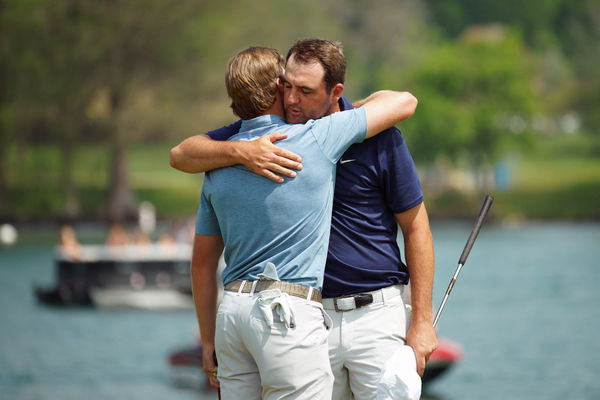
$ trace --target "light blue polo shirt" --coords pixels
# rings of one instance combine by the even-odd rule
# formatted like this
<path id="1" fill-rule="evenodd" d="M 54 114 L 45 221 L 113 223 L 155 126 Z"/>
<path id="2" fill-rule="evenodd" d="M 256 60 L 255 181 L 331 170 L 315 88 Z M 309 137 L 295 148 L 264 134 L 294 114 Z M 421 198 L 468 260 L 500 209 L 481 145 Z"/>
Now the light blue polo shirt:
<path id="1" fill-rule="evenodd" d="M 244 121 L 239 133 L 228 140 L 252 140 L 273 132 L 287 133 L 288 138 L 276 144 L 302 156 L 304 167 L 294 179 L 285 178 L 284 183 L 275 183 L 251 172 L 241 165 L 206 172 L 196 224 L 196 233 L 203 235 L 222 235 L 225 245 L 224 255 L 227 266 L 223 272 L 222 279 L 225 284 L 237 279 L 256 280 L 269 261 L 275 264 L 280 279 L 321 289 L 329 239 L 336 163 L 347 148 L 365 138 L 367 126 L 364 108 L 335 113 L 318 120 L 310 120 L 306 124 L 288 125 L 280 116 L 268 115 Z"/>

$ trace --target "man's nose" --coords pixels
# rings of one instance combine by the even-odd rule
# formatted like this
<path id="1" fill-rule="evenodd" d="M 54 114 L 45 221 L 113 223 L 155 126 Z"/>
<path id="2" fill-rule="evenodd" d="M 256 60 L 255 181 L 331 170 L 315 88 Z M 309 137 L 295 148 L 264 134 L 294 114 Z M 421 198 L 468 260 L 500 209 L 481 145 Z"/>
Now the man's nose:
<path id="1" fill-rule="evenodd" d="M 297 104 L 299 100 L 299 97 L 296 90 L 292 88 L 293 89 L 289 89 L 287 95 L 287 100 L 288 104 Z"/>

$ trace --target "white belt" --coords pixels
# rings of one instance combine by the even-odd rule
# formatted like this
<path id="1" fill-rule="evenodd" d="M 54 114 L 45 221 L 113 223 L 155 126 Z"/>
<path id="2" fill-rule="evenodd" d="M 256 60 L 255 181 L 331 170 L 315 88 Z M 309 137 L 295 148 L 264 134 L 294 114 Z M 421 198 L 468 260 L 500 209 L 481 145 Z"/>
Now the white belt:
<path id="1" fill-rule="evenodd" d="M 368 305 L 380 303 L 385 303 L 385 301 L 402 295 L 404 290 L 405 285 L 394 285 L 373 291 L 331 298 L 323 298 L 322 302 L 324 309 L 335 310 L 340 312 L 349 311 Z"/>

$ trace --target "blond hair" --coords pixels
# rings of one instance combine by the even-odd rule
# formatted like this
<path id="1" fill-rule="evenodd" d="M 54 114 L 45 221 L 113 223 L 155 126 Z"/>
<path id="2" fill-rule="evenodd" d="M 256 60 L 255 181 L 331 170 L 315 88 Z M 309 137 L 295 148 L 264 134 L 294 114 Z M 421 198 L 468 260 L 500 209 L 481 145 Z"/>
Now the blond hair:
<path id="1" fill-rule="evenodd" d="M 243 119 L 251 119 L 261 115 L 266 110 L 272 106 L 276 99 L 277 79 L 282 75 L 285 62 L 281 54 L 275 49 L 263 47 L 249 47 L 236 55 L 229 62 L 225 81 L 228 94 L 231 99 L 231 108 L 236 115 Z"/>

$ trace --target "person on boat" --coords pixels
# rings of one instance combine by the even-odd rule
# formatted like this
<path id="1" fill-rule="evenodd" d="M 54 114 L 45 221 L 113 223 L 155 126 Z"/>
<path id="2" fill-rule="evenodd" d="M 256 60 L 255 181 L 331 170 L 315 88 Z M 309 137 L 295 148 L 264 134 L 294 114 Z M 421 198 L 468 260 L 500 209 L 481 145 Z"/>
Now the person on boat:
<path id="1" fill-rule="evenodd" d="M 72 225 L 66 224 L 61 226 L 60 231 L 60 249 L 62 256 L 70 260 L 75 261 L 81 261 L 81 247 L 76 234 L 75 230 Z"/>
<path id="2" fill-rule="evenodd" d="M 297 177 L 280 184 L 264 179 L 241 166 L 216 169 L 206 173 L 197 220 L 192 261 L 192 285 L 202 340 L 204 369 L 214 374 L 213 348 L 218 360 L 218 377 L 224 399 L 331 399 L 333 379 L 328 356 L 327 338 L 330 321 L 321 304 L 321 290 L 329 236 L 336 164 L 348 146 L 378 133 L 411 116 L 416 108 L 416 99 L 407 92 L 380 91 L 369 96 L 359 108 L 333 114 L 304 124 L 291 125 L 285 124 L 281 82 L 286 88 L 299 87 L 316 91 L 325 90 L 325 66 L 342 76 L 345 70 L 345 59 L 340 46 L 330 41 L 320 41 L 316 53 L 322 55 L 322 63 L 291 55 L 283 72 L 284 60 L 276 50 L 259 47 L 245 49 L 229 62 L 226 84 L 234 113 L 243 119 L 240 131 L 228 140 L 250 141 L 278 131 L 287 137 L 280 145 L 290 151 L 301 153 L 306 164 Z M 217 261 L 224 248 L 227 266 L 222 275 L 225 292 L 217 314 Z M 343 90 L 343 83 L 337 83 L 327 89 L 327 102 L 337 103 Z"/>
<path id="3" fill-rule="evenodd" d="M 131 243 L 140 246 L 148 246 L 152 245 L 152 242 L 150 238 L 147 233 L 144 232 L 141 228 L 137 227 L 131 236 Z"/>
<path id="4" fill-rule="evenodd" d="M 174 220 L 170 222 L 168 230 L 159 236 L 158 243 L 163 245 L 186 244 L 192 244 L 195 232 L 195 218 L 189 218 L 185 220 Z"/>
<path id="5" fill-rule="evenodd" d="M 127 231 L 124 226 L 120 223 L 115 223 L 110 226 L 108 235 L 104 245 L 109 246 L 124 246 L 130 244 L 131 240 Z"/>
<path id="6" fill-rule="evenodd" d="M 335 323 L 329 337 L 330 355 L 335 381 L 333 399 L 343 400 L 353 398 L 360 400 L 374 398 L 383 366 L 399 344 L 406 343 L 414 349 L 419 375 L 423 374 L 426 361 L 437 345 L 437 338 L 432 325 L 431 295 L 434 269 L 433 244 L 423 194 L 412 158 L 400 132 L 394 127 L 375 137 L 353 145 L 342 156 L 337 168 L 331 233 L 323 286 L 324 306 Z M 284 177 L 293 178 L 301 165 L 299 156 L 271 143 L 286 137 L 279 133 L 263 136 L 253 141 L 224 141 L 236 133 L 241 125 L 237 123 L 202 135 L 192 136 L 171 150 L 171 165 L 181 171 L 191 173 L 203 172 L 231 165 L 243 165 L 249 170 L 277 182 L 282 182 Z M 346 98 L 336 99 L 330 96 L 331 87 L 344 84 L 344 76 L 328 74 L 300 87 L 289 81 L 284 89 L 287 122 L 300 123 L 354 107 Z M 320 63 L 326 71 L 329 67 L 319 59 L 311 56 L 311 46 L 319 47 L 320 40 L 307 39 L 298 42 L 287 52 Z M 403 292 L 410 276 L 412 291 L 403 294 L 412 304 L 412 314 L 407 315 L 397 293 Z M 402 259 L 397 242 L 398 225 L 402 231 L 406 264 Z M 338 80 L 324 84 L 332 77 Z"/>

